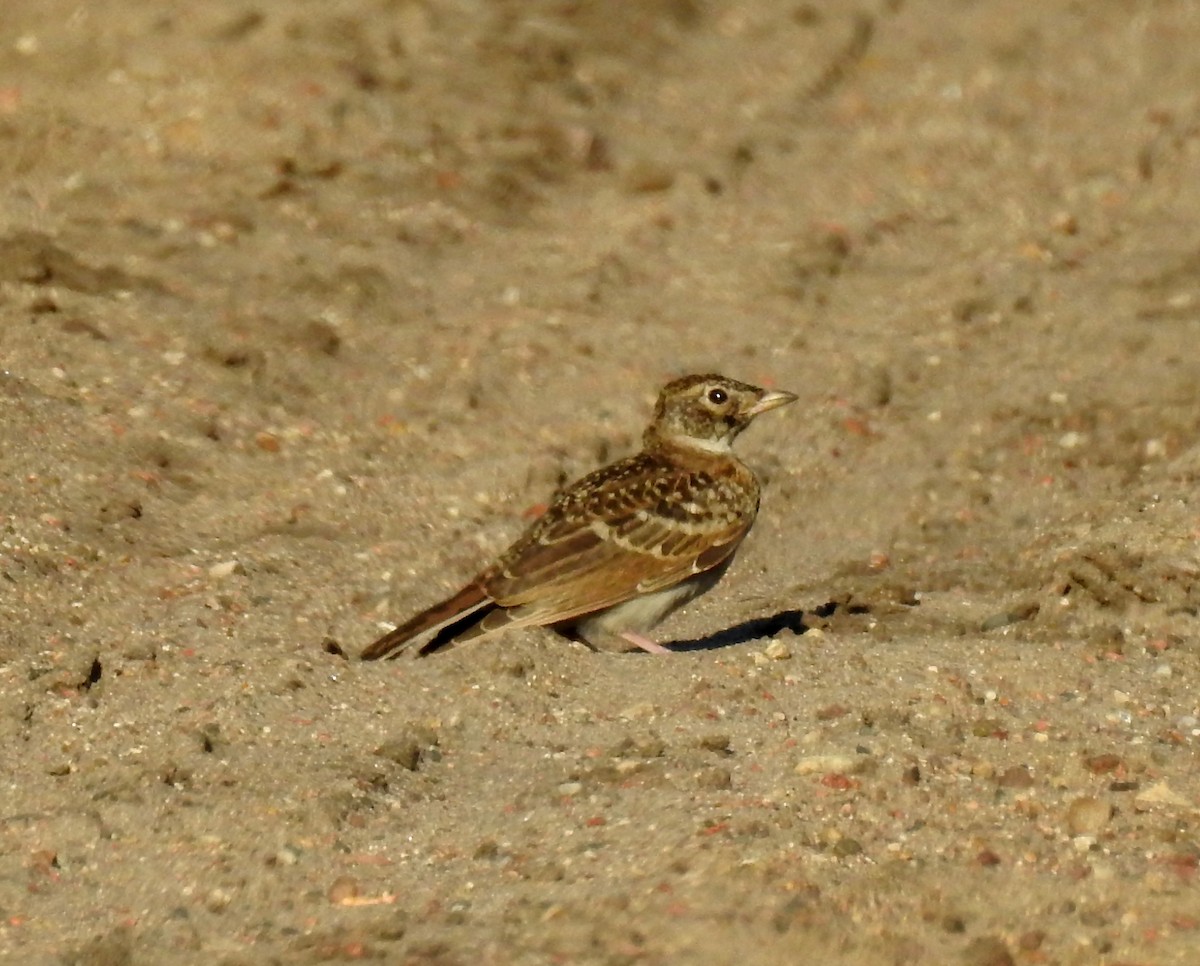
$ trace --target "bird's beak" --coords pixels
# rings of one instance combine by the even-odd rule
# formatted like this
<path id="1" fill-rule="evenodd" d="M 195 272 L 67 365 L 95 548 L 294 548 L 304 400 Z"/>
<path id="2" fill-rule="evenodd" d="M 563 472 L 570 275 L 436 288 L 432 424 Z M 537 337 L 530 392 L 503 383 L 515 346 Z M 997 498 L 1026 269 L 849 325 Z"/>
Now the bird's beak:
<path id="1" fill-rule="evenodd" d="M 752 406 L 746 410 L 746 415 L 755 416 L 791 403 L 798 399 L 798 395 L 785 391 L 768 391 Z"/>

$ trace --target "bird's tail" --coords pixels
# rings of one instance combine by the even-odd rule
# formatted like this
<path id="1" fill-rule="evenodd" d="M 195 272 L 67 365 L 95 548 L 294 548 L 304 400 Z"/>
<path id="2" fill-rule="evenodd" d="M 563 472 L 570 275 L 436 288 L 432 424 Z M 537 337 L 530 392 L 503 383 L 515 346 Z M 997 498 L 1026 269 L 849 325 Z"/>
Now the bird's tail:
<path id="1" fill-rule="evenodd" d="M 460 624 L 482 618 L 495 604 L 485 591 L 481 580 L 476 580 L 447 599 L 419 613 L 383 636 L 366 648 L 361 655 L 361 660 L 370 661 L 397 655 L 412 645 L 417 638 L 431 630 L 457 628 Z M 440 633 L 420 649 L 420 655 L 431 653 L 450 641 Z"/>

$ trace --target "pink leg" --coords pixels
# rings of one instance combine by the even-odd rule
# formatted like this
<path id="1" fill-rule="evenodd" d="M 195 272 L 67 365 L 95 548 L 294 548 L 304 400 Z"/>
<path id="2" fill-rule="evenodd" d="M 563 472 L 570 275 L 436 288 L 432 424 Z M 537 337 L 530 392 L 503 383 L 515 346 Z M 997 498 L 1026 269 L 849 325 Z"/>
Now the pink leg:
<path id="1" fill-rule="evenodd" d="M 655 642 L 644 636 L 632 631 L 626 631 L 619 634 L 623 639 L 652 654 L 668 654 L 673 653 L 671 650 Z"/>

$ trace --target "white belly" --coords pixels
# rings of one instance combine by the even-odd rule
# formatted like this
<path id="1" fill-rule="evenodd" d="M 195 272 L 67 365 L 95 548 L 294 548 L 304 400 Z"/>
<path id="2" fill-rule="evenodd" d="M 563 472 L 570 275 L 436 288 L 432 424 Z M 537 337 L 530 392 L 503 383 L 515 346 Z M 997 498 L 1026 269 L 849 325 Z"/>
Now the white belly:
<path id="1" fill-rule="evenodd" d="M 675 610 L 712 588 L 722 577 L 731 559 L 720 566 L 697 575 L 668 588 L 639 596 L 582 618 L 574 624 L 574 630 L 594 647 L 605 649 L 612 644 L 612 639 L 627 630 L 641 634 L 657 625 Z"/>

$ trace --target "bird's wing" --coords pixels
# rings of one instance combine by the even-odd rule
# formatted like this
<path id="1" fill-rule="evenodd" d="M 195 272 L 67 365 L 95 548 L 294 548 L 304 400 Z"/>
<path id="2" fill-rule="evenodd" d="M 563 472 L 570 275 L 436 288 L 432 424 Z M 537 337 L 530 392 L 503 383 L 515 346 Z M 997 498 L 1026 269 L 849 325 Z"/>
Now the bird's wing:
<path id="1" fill-rule="evenodd" d="M 487 595 L 480 579 L 476 579 L 449 598 L 417 614 L 374 642 L 362 652 L 361 659 L 368 661 L 397 655 L 410 646 L 419 637 L 425 633 L 464 619 L 493 605 L 493 601 Z"/>
<path id="2" fill-rule="evenodd" d="M 570 620 L 670 586 L 720 565 L 733 553 L 753 522 L 757 507 L 758 485 L 741 464 L 726 465 L 717 477 L 709 470 L 665 465 L 642 454 L 597 472 L 563 494 L 539 521 L 502 557 L 486 581 L 487 594 L 514 618 L 509 626 L 544 625 Z"/>

